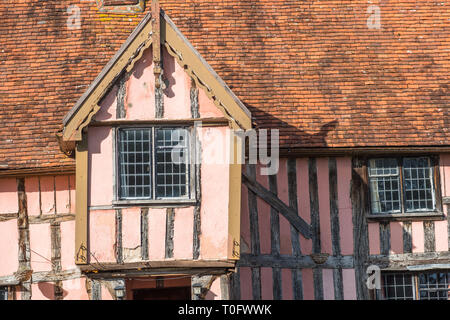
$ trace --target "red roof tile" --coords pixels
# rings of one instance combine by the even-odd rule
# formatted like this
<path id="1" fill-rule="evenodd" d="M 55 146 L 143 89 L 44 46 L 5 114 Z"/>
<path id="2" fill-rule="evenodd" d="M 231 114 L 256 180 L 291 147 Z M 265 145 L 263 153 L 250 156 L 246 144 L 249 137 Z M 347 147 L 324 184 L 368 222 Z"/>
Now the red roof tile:
<path id="1" fill-rule="evenodd" d="M 409 0 L 380 1 L 381 29 L 369 29 L 367 25 L 369 3 L 358 0 L 299 1 L 295 0 L 260 1 L 216 0 L 161 0 L 161 6 L 189 40 L 250 110 L 258 127 L 281 128 L 282 145 L 287 147 L 431 146 L 450 145 L 449 95 L 450 5 L 445 1 Z M 73 164 L 59 150 L 54 133 L 61 127 L 62 119 L 117 50 L 145 14 L 110 14 L 99 12 L 94 0 L 77 1 L 3 0 L 0 4 L 0 82 L 0 168 L 45 167 Z M 68 7 L 75 4 L 80 8 L 81 29 L 68 29 L 68 19 L 75 11 L 68 12 Z"/>

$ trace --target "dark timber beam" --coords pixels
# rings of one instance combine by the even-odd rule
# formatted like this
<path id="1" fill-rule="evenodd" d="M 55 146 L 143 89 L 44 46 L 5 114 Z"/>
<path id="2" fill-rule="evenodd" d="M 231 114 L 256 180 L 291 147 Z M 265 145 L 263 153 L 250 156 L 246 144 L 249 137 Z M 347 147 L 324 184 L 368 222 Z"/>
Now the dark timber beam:
<path id="1" fill-rule="evenodd" d="M 292 208 L 290 208 L 279 199 L 274 193 L 269 191 L 256 181 L 247 176 L 244 172 L 243 175 L 243 181 L 247 187 L 262 199 L 279 212 L 306 238 L 309 239 L 311 238 L 311 229 L 310 225 L 303 220 Z"/>

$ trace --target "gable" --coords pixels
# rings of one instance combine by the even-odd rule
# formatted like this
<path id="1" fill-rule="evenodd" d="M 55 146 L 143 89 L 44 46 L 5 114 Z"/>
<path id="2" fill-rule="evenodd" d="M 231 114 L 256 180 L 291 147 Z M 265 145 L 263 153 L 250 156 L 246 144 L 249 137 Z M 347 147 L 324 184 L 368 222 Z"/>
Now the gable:
<path id="1" fill-rule="evenodd" d="M 131 75 L 127 81 L 138 80 L 136 76 L 137 68 L 141 68 L 144 60 L 148 63 L 150 58 L 148 49 L 152 47 L 152 36 L 154 32 L 151 21 L 151 14 L 149 13 L 136 28 L 121 48 L 106 66 L 89 88 L 63 120 L 64 127 L 63 140 L 68 141 L 82 141 L 82 129 L 86 127 L 100 110 L 102 104 L 109 100 L 114 104 L 114 98 L 107 95 L 119 89 L 117 84 L 121 76 L 127 73 Z M 251 114 L 224 82 L 205 61 L 176 27 L 167 15 L 161 11 L 161 33 L 160 40 L 163 50 L 163 56 L 169 61 L 174 58 L 178 66 L 173 71 L 182 69 L 195 85 L 202 89 L 202 93 L 206 95 L 230 122 L 233 128 L 251 129 Z M 166 90 L 165 99 L 170 99 Z M 147 51 L 147 56 L 142 59 Z M 144 71 L 150 72 L 151 68 Z M 138 116 L 133 114 L 132 118 Z M 151 90 L 147 94 L 151 93 Z"/>

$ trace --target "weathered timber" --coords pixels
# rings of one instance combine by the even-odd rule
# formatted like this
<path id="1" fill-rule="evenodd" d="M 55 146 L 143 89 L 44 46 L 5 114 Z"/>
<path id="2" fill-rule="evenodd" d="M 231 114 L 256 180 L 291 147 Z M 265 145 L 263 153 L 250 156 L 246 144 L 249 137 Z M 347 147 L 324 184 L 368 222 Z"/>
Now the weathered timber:
<path id="1" fill-rule="evenodd" d="M 175 210 L 172 208 L 168 208 L 166 211 L 166 230 L 165 251 L 165 257 L 166 259 L 171 258 L 173 258 L 173 248 L 174 244 L 173 240 L 174 236 L 174 230 Z"/>
<path id="2" fill-rule="evenodd" d="M 174 268 L 158 268 L 152 269 L 130 270 L 104 271 L 99 271 L 95 273 L 88 273 L 86 274 L 89 278 L 94 279 L 100 279 L 135 278 L 142 278 L 162 276 L 167 276 L 182 275 L 186 276 L 195 275 L 222 275 L 231 271 L 229 268 L 180 268 L 176 267 Z"/>
<path id="3" fill-rule="evenodd" d="M 192 80 L 191 84 L 192 82 L 190 93 L 190 97 L 191 115 L 193 119 L 197 119 L 200 118 L 199 107 L 199 102 L 198 98 L 199 90 L 196 86 L 195 81 Z"/>
<path id="4" fill-rule="evenodd" d="M 271 234 L 271 251 L 272 255 L 280 255 L 280 234 L 279 213 L 275 209 L 271 207 L 270 210 Z M 281 270 L 280 268 L 272 268 L 273 296 L 274 300 L 282 300 L 282 295 L 281 284 L 282 286 Z M 277 194 L 277 175 L 271 175 L 268 177 L 269 181 L 269 189 L 272 193 Z"/>
<path id="5" fill-rule="evenodd" d="M 436 247 L 435 244 L 435 223 L 432 221 L 425 221 L 423 222 L 424 230 L 424 246 L 425 252 L 434 252 Z"/>
<path id="6" fill-rule="evenodd" d="M 338 209 L 338 192 L 337 173 L 337 169 L 336 158 L 333 157 L 329 159 L 329 184 L 330 206 L 331 229 L 332 245 L 332 253 L 337 256 L 341 255 L 340 234 L 339 207 Z"/>
<path id="7" fill-rule="evenodd" d="M 25 178 L 17 178 L 18 204 L 19 209 L 17 222 L 19 237 L 19 266 L 18 271 L 31 270 L 30 255 L 31 257 L 30 249 L 30 245 L 29 224 L 27 208 L 27 200 L 25 188 Z M 25 280 L 27 281 L 22 282 L 21 299 L 24 300 L 30 300 L 32 292 L 31 291 L 31 284 L 30 280 Z"/>
<path id="8" fill-rule="evenodd" d="M 315 158 L 309 158 L 308 161 L 309 188 L 310 208 L 311 226 L 312 232 L 311 236 L 312 240 L 312 253 L 317 254 L 321 253 L 320 228 L 319 198 L 318 195 L 317 167 Z M 321 269 L 313 268 L 313 274 L 314 294 L 315 300 L 323 300 L 323 277 Z"/>
<path id="9" fill-rule="evenodd" d="M 230 293 L 231 279 L 230 274 L 225 274 L 227 275 L 222 275 L 220 278 L 221 297 L 221 300 L 230 300 Z"/>
<path id="10" fill-rule="evenodd" d="M 201 209 L 200 205 L 197 205 L 194 209 L 194 223 L 193 228 L 194 226 L 193 235 L 193 258 L 194 260 L 198 260 L 200 256 L 200 244 L 201 224 Z"/>
<path id="11" fill-rule="evenodd" d="M 404 254 L 382 255 L 371 255 L 368 260 L 368 263 L 378 265 L 380 268 L 388 270 L 406 270 L 408 266 L 412 266 L 434 264 L 440 264 L 444 265 L 450 263 L 450 251 L 445 251 L 441 252 L 412 253 Z"/>
<path id="12" fill-rule="evenodd" d="M 260 246 L 259 221 L 258 213 L 257 200 L 255 192 L 248 187 L 248 203 L 250 223 L 251 252 L 255 255 L 260 255 Z M 252 294 L 254 300 L 261 300 L 261 281 L 260 268 L 256 267 L 251 269 L 252 285 Z M 247 165 L 246 168 L 248 175 L 252 181 L 256 181 L 256 169 L 255 165 Z"/>
<path id="13" fill-rule="evenodd" d="M 380 252 L 384 255 L 388 255 L 390 251 L 391 246 L 390 241 L 391 236 L 390 235 L 390 223 L 388 222 L 381 222 L 379 225 L 380 248 Z"/>
<path id="14" fill-rule="evenodd" d="M 240 278 L 240 268 L 236 268 L 234 272 L 231 275 L 231 286 L 230 291 L 231 289 L 231 294 L 230 299 L 233 300 L 241 300 Z"/>
<path id="15" fill-rule="evenodd" d="M 115 250 L 116 262 L 120 264 L 123 263 L 123 253 L 122 232 L 122 210 L 120 209 L 116 209 L 115 214 Z"/>
<path id="16" fill-rule="evenodd" d="M 94 280 L 91 280 L 91 300 L 101 300 L 101 295 L 102 297 L 101 290 L 102 290 L 100 281 L 96 280 L 92 279 Z"/>
<path id="17" fill-rule="evenodd" d="M 142 260 L 147 260 L 149 259 L 148 230 L 149 225 L 148 224 L 148 219 L 149 209 L 147 208 L 142 208 L 141 211 L 141 256 Z"/>
<path id="18" fill-rule="evenodd" d="M 116 119 L 122 119 L 126 117 L 125 101 L 126 91 L 126 82 L 128 77 L 126 76 L 126 72 L 122 72 L 122 73 L 117 82 L 118 82 L 118 88 L 116 96 L 117 96 L 116 117 Z"/>
<path id="19" fill-rule="evenodd" d="M 331 233 L 332 241 L 332 250 L 333 256 L 341 256 L 340 233 L 339 209 L 338 202 L 338 192 L 337 163 L 335 157 L 330 157 L 328 162 L 329 172 L 329 184 L 330 206 Z M 333 270 L 334 296 L 335 300 L 343 300 L 343 283 L 342 268 L 338 268 Z"/>
<path id="20" fill-rule="evenodd" d="M 289 158 L 287 162 L 288 188 L 289 206 L 299 215 L 298 209 L 297 198 L 297 177 L 296 158 Z M 294 300 L 303 300 L 303 288 L 302 273 L 301 269 L 297 268 L 291 270 L 292 278 L 292 282 L 293 296 Z M 292 252 L 294 256 L 301 256 L 301 251 L 299 233 L 292 224 L 291 226 L 290 224 L 291 236 Z M 278 231 L 279 229 L 279 220 L 278 222 Z"/>
<path id="21" fill-rule="evenodd" d="M 318 264 L 309 256 L 304 255 L 296 257 L 297 256 L 285 255 L 275 256 L 263 254 L 258 255 L 246 254 L 241 254 L 241 259 L 237 262 L 237 266 L 242 267 L 271 267 L 288 268 L 292 269 L 297 268 L 318 268 L 329 269 L 338 268 L 349 269 L 354 268 L 354 261 L 353 256 L 342 256 L 338 257 L 334 256 L 329 256 L 323 264 Z"/>
<path id="22" fill-rule="evenodd" d="M 33 216 L 29 217 L 29 224 L 44 224 L 48 223 L 52 224 L 59 223 L 67 221 L 72 221 L 76 218 L 75 214 L 70 213 L 68 214 L 51 214 L 47 215 Z"/>
<path id="23" fill-rule="evenodd" d="M 271 206 L 273 207 L 289 221 L 305 238 L 310 239 L 311 237 L 311 228 L 304 220 L 300 218 L 294 210 L 290 208 L 286 205 L 277 197 L 273 193 L 266 189 L 256 181 L 248 176 L 247 174 L 243 173 L 243 182 L 248 188 L 250 190 L 257 195 Z"/>
<path id="24" fill-rule="evenodd" d="M 18 213 L 10 213 L 6 214 L 0 214 L 0 222 L 8 221 L 10 220 L 17 219 L 18 217 Z"/>
<path id="25" fill-rule="evenodd" d="M 412 253 L 412 223 L 410 222 L 403 222 L 403 253 Z"/>
<path id="26" fill-rule="evenodd" d="M 194 157 L 196 161 L 194 166 L 195 170 L 195 198 L 197 202 L 194 211 L 193 234 L 193 259 L 198 260 L 200 256 L 200 251 L 201 221 L 201 200 L 202 196 L 201 191 L 201 152 L 202 148 L 200 139 L 199 138 L 197 130 L 197 126 L 194 126 L 194 134 L 195 138 L 194 143 L 194 148 L 195 152 Z"/>
<path id="27" fill-rule="evenodd" d="M 366 266 L 369 254 L 368 228 L 366 216 L 368 215 L 369 210 L 369 206 L 367 186 L 367 171 L 364 161 L 357 158 L 352 158 L 352 165 L 351 197 L 352 205 L 353 238 L 354 248 L 354 259 L 356 288 L 356 295 L 358 300 L 367 300 L 369 297 L 366 281 L 367 276 L 366 271 Z"/>
<path id="28" fill-rule="evenodd" d="M 82 275 L 81 271 L 77 269 L 71 269 L 69 270 L 60 271 L 56 272 L 52 271 L 48 271 L 33 272 L 31 276 L 31 282 L 33 283 L 58 281 L 62 281 L 80 278 Z M 19 285 L 20 281 L 13 275 L 8 276 L 4 276 L 0 277 L 0 286 L 6 286 Z"/>

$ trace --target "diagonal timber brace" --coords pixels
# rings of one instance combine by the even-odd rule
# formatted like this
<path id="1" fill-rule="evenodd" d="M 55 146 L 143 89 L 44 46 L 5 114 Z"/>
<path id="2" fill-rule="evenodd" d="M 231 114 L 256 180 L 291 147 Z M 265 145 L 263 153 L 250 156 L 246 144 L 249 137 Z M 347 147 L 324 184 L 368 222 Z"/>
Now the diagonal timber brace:
<path id="1" fill-rule="evenodd" d="M 298 232 L 302 234 L 305 238 L 310 239 L 312 233 L 311 226 L 300 217 L 293 209 L 289 207 L 283 202 L 272 192 L 268 190 L 263 186 L 253 179 L 252 179 L 247 175 L 243 172 L 243 182 L 249 189 L 275 209 L 287 219 L 294 227 Z"/>

